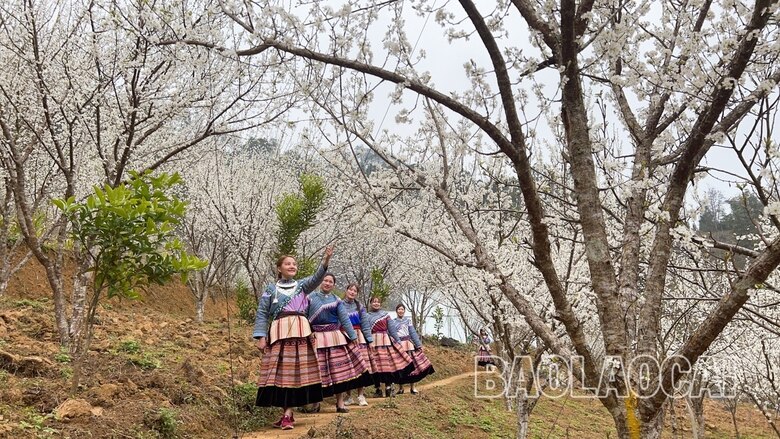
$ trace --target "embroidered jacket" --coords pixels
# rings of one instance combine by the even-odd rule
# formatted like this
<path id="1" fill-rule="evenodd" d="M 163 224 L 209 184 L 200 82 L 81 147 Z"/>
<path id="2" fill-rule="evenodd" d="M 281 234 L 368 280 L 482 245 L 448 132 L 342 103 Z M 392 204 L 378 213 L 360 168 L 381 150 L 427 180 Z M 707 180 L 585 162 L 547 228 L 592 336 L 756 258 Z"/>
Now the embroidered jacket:
<path id="1" fill-rule="evenodd" d="M 321 264 L 313 275 L 299 281 L 281 280 L 274 284 L 269 284 L 260 299 L 256 314 L 253 337 L 258 338 L 267 336 L 270 322 L 280 317 L 282 313 L 306 315 L 309 307 L 309 301 L 307 295 L 319 285 L 327 271 L 327 265 Z"/>
<path id="2" fill-rule="evenodd" d="M 309 302 L 308 316 L 309 320 L 312 325 L 339 325 L 340 323 L 341 328 L 351 340 L 355 340 L 357 337 L 350 320 L 349 315 L 342 302 L 339 298 L 332 294 L 325 294 L 320 291 L 316 291 L 308 296 Z M 339 328 L 336 326 L 334 330 Z"/>
<path id="3" fill-rule="evenodd" d="M 371 327 L 368 321 L 366 310 L 364 306 L 360 305 L 357 301 L 353 300 L 345 299 L 342 303 L 348 314 L 353 328 L 358 329 L 359 327 L 367 343 L 371 343 L 373 340 L 371 333 Z"/>
<path id="4" fill-rule="evenodd" d="M 381 310 L 377 311 L 366 312 L 366 316 L 372 333 L 386 332 L 394 342 L 398 342 L 399 338 L 396 325 L 392 320 L 387 311 Z"/>
<path id="5" fill-rule="evenodd" d="M 421 340 L 415 329 L 410 318 L 407 316 L 402 318 L 397 318 L 393 320 L 397 327 L 397 332 L 400 339 L 403 340 L 407 338 L 411 340 L 416 350 L 423 346 Z"/>
<path id="6" fill-rule="evenodd" d="M 490 349 L 489 344 L 493 342 L 493 340 L 490 336 L 486 335 L 483 337 L 477 337 L 475 340 L 476 344 L 478 344 L 480 349 L 487 350 L 485 351 L 490 351 Z"/>

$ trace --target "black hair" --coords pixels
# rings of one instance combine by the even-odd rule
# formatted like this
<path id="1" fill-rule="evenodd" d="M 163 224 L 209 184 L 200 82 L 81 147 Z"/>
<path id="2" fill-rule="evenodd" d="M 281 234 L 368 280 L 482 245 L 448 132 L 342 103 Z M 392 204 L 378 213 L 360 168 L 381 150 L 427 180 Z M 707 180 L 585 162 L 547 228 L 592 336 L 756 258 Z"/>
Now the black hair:
<path id="1" fill-rule="evenodd" d="M 346 298 L 346 292 L 349 288 L 354 287 L 357 293 L 360 293 L 360 286 L 356 283 L 352 282 L 354 283 L 350 283 L 345 287 L 344 292 Z M 357 295 L 354 300 L 357 306 L 358 313 L 361 309 L 362 308 L 366 309 L 357 298 Z"/>

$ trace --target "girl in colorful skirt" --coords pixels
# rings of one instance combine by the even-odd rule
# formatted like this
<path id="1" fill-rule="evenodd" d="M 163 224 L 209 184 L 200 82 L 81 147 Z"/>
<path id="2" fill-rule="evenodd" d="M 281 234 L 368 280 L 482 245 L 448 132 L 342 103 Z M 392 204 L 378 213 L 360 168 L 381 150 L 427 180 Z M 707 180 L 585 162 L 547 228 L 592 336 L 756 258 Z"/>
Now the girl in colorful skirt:
<path id="1" fill-rule="evenodd" d="M 333 253 L 333 247 L 327 247 L 321 264 L 313 275 L 299 281 L 292 280 L 297 273 L 297 264 L 294 257 L 287 255 L 280 257 L 277 261 L 277 282 L 268 286 L 259 301 L 253 333 L 257 346 L 263 353 L 258 383 L 257 406 L 271 406 L 282 407 L 284 411 L 281 419 L 272 425 L 284 429 L 292 429 L 294 425 L 293 407 L 319 402 L 323 397 L 320 371 L 310 325 L 307 316 L 309 303 L 308 294 L 320 284 L 326 272 L 329 261 Z"/>
<path id="2" fill-rule="evenodd" d="M 335 285 L 335 276 L 329 273 L 324 278 L 319 290 L 309 295 L 309 311 L 308 316 L 313 328 L 316 339 L 317 355 L 322 381 L 323 397 L 335 395 L 337 400 L 337 413 L 345 413 L 349 411 L 344 404 L 344 392 L 360 387 L 369 376 L 368 367 L 363 358 L 357 343 L 351 343 L 358 338 L 343 302 L 332 293 Z M 314 407 L 317 412 L 319 407 Z"/>
<path id="3" fill-rule="evenodd" d="M 476 344 L 478 344 L 477 363 L 479 366 L 483 366 L 487 369 L 489 365 L 494 365 L 494 361 L 491 357 L 491 353 L 489 345 L 493 341 L 488 335 L 484 328 L 481 327 L 479 337 L 475 341 Z"/>
<path id="4" fill-rule="evenodd" d="M 369 356 L 369 343 L 374 342 L 371 333 L 371 328 L 366 315 L 366 308 L 357 300 L 357 296 L 360 290 L 358 284 L 352 283 L 347 286 L 343 303 L 348 313 L 353 328 L 358 336 L 358 347 L 365 362 L 368 366 L 368 370 L 369 374 L 373 373 Z M 358 405 L 363 406 L 368 406 L 364 393 L 364 387 L 362 386 L 357 389 L 358 397 Z M 349 391 L 348 397 L 345 401 L 345 405 L 355 404 Z M 373 379 L 369 375 L 367 380 L 362 384 L 367 385 L 373 383 Z"/>
<path id="5" fill-rule="evenodd" d="M 366 316 L 371 329 L 373 340 L 369 348 L 369 354 L 374 384 L 378 387 L 380 383 L 385 383 L 386 390 L 385 395 L 389 397 L 392 393 L 392 384 L 400 382 L 402 378 L 412 372 L 414 365 L 410 356 L 403 350 L 398 342 L 399 338 L 397 332 L 396 327 L 387 311 L 381 310 L 381 299 L 375 296 L 370 299 L 370 310 Z"/>
<path id="6" fill-rule="evenodd" d="M 397 331 L 402 349 L 406 351 L 413 360 L 414 369 L 409 375 L 402 377 L 397 393 L 400 394 L 404 393 L 403 384 L 410 383 L 410 393 L 417 394 L 418 392 L 415 388 L 415 383 L 427 376 L 434 373 L 434 369 L 431 363 L 427 357 L 423 352 L 422 342 L 409 317 L 404 315 L 406 310 L 404 304 L 398 304 L 396 308 L 397 318 L 393 320 L 396 323 Z"/>

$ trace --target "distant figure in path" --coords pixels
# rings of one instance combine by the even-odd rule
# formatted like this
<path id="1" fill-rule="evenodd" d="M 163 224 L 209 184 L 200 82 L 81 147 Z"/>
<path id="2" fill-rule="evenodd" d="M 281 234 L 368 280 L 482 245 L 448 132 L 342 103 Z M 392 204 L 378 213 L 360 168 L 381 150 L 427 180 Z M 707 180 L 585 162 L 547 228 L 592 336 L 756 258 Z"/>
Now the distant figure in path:
<path id="1" fill-rule="evenodd" d="M 402 347 L 411 357 L 415 366 L 413 371 L 401 379 L 397 394 L 404 393 L 403 384 L 410 384 L 410 394 L 416 394 L 419 392 L 415 388 L 415 383 L 427 376 L 434 373 L 434 369 L 431 363 L 427 357 L 423 352 L 422 342 L 409 317 L 404 315 L 406 310 L 404 304 L 398 304 L 396 307 L 397 318 L 394 320 L 397 326 L 397 330 Z"/>
<path id="2" fill-rule="evenodd" d="M 277 282 L 267 286 L 259 302 L 253 333 L 257 346 L 263 353 L 258 382 L 257 406 L 275 406 L 284 408 L 283 417 L 272 426 L 286 430 L 294 428 L 294 419 L 292 407 L 302 406 L 323 401 L 323 392 L 319 365 L 307 313 L 309 302 L 308 296 L 322 281 L 326 273 L 329 261 L 333 253 L 333 247 L 327 247 L 320 266 L 313 275 L 299 281 L 293 280 L 298 270 L 295 258 L 288 255 L 281 256 L 276 262 Z"/>
<path id="3" fill-rule="evenodd" d="M 478 345 L 477 358 L 477 363 L 479 366 L 483 366 L 487 369 L 489 365 L 496 365 L 491 357 L 490 343 L 494 342 L 493 341 L 486 332 L 484 328 L 480 329 L 479 337 L 474 341 Z"/>

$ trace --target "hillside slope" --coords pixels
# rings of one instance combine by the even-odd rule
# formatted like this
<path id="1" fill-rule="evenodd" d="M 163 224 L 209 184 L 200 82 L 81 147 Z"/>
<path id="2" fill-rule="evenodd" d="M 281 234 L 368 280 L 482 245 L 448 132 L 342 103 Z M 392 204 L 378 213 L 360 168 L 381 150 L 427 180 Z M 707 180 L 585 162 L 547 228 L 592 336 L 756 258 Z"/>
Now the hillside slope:
<path id="1" fill-rule="evenodd" d="M 73 368 L 70 359 L 59 347 L 49 289 L 41 269 L 33 261 L 13 279 L 5 296 L 0 297 L 0 438 L 68 437 L 73 438 L 145 438 L 164 437 L 229 438 L 236 430 L 240 433 L 261 429 L 279 416 L 279 409 L 253 409 L 256 388 L 254 382 L 260 359 L 252 341 L 250 325 L 236 321 L 231 307 L 231 326 L 226 317 L 228 310 L 224 299 L 207 305 L 206 324 L 193 322 L 194 302 L 187 288 L 180 284 L 151 288 L 140 301 L 109 301 L 98 309 L 94 340 L 87 358 L 81 389 L 74 395 L 68 395 Z M 469 353 L 430 346 L 427 351 L 439 370 L 436 378 L 460 372 L 470 364 Z"/>
<path id="2" fill-rule="evenodd" d="M 279 409 L 253 409 L 256 373 L 260 358 L 251 341 L 251 327 L 232 318 L 230 326 L 226 317 L 229 309 L 224 300 L 208 304 L 206 324 L 193 323 L 194 302 L 186 287 L 180 284 L 151 288 L 142 301 L 109 301 L 100 310 L 83 382 L 76 395 L 68 395 L 72 364 L 58 346 L 50 294 L 42 272 L 33 262 L 12 281 L 6 296 L 0 298 L 0 438 L 146 438 L 169 437 L 223 438 L 255 432 L 255 437 L 274 437 L 267 424 L 279 418 Z M 458 437 L 467 439 L 514 437 L 516 418 L 502 399 L 488 400 L 474 398 L 474 380 L 461 379 L 424 389 L 418 396 L 406 394 L 393 399 L 369 399 L 371 406 L 339 417 L 313 416 L 317 423 L 314 430 L 295 429 L 300 435 L 336 438 L 376 436 L 414 438 Z M 531 416 L 531 438 L 602 438 L 615 433 L 610 417 L 597 400 L 566 399 L 542 400 Z M 424 380 L 423 385 L 468 372 L 473 366 L 470 350 L 442 348 L 428 344 L 426 350 L 438 373 Z M 740 405 L 736 414 L 742 438 L 774 438 L 764 418 L 749 405 Z M 707 437 L 720 438 L 734 437 L 731 416 L 719 401 L 709 401 L 706 407 Z M 690 435 L 685 408 L 678 405 L 676 422 L 682 438 Z M 671 416 L 667 416 L 666 438 L 671 438 Z"/>

